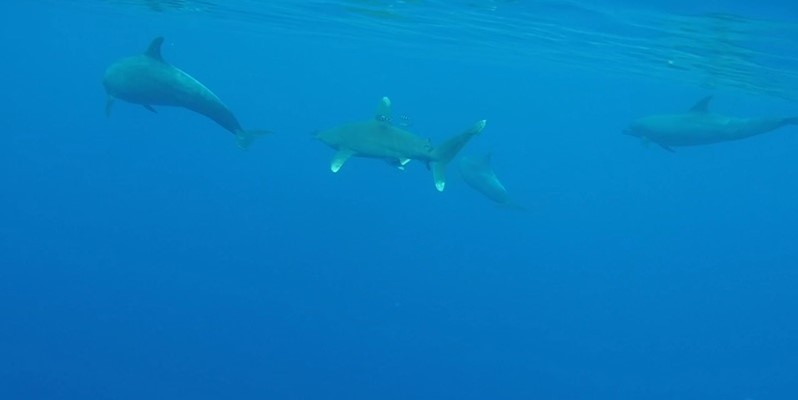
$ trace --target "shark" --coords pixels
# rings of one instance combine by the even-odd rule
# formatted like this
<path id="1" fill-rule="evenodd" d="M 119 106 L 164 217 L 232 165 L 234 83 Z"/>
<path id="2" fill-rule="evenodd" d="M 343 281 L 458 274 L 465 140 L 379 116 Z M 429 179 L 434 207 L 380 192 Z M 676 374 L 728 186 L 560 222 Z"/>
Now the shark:
<path id="1" fill-rule="evenodd" d="M 416 160 L 426 164 L 432 173 L 435 186 L 438 191 L 443 191 L 446 184 L 445 176 L 447 165 L 472 138 L 482 132 L 486 125 L 486 120 L 480 120 L 463 132 L 451 137 L 438 146 L 432 146 L 431 142 L 392 123 L 391 116 L 391 100 L 387 97 L 382 97 L 372 119 L 345 123 L 328 129 L 316 132 L 314 137 L 336 151 L 329 168 L 332 172 L 337 173 L 351 157 L 358 157 L 380 159 L 400 169 L 404 169 L 411 160 Z"/>
<path id="2" fill-rule="evenodd" d="M 495 173 L 491 165 L 492 154 L 488 153 L 480 157 L 471 157 L 465 156 L 460 159 L 459 168 L 462 177 L 469 186 L 489 199 L 501 206 L 510 208 L 523 209 L 522 207 L 513 201 L 504 186 Z"/>
<path id="3" fill-rule="evenodd" d="M 145 53 L 121 59 L 109 66 L 104 74 L 103 85 L 107 94 L 106 115 L 110 115 L 113 103 L 118 99 L 131 103 L 141 105 L 149 111 L 156 112 L 154 105 L 181 107 L 203 115 L 235 135 L 238 146 L 242 148 L 248 148 L 256 136 L 268 133 L 267 131 L 254 131 L 244 130 L 232 111 L 223 103 L 219 97 L 199 81 L 187 73 L 165 61 L 161 53 L 161 48 L 164 41 L 164 37 L 157 37 L 152 40 Z"/>
<path id="4" fill-rule="evenodd" d="M 732 117 L 714 113 L 709 110 L 709 105 L 713 97 L 707 96 L 698 101 L 685 113 L 654 115 L 636 119 L 623 133 L 640 138 L 647 142 L 654 142 L 666 150 L 673 152 L 673 147 L 705 145 L 742 139 L 766 133 L 788 125 L 798 125 L 798 117 L 785 117 L 744 118 Z"/>

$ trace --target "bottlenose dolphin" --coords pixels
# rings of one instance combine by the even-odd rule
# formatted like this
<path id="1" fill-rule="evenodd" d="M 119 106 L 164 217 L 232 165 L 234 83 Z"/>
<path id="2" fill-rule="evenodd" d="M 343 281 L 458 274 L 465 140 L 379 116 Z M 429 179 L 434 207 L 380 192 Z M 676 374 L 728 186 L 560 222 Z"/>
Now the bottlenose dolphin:
<path id="1" fill-rule="evenodd" d="M 337 151 L 330 165 L 331 172 L 338 172 L 350 157 L 380 158 L 401 169 L 411 160 L 426 162 L 432 173 L 437 191 L 443 191 L 445 186 L 445 171 L 447 165 L 467 143 L 472 137 L 478 134 L 485 128 L 486 120 L 479 121 L 472 127 L 460 134 L 452 137 L 437 147 L 433 147 L 430 141 L 391 124 L 391 101 L 383 96 L 373 119 L 347 123 L 316 133 L 314 137 Z"/>
<path id="2" fill-rule="evenodd" d="M 148 110 L 155 112 L 153 105 L 158 105 L 182 107 L 206 116 L 235 135 L 239 147 L 246 148 L 252 143 L 254 136 L 266 133 L 262 131 L 245 131 L 233 114 L 214 93 L 193 77 L 165 61 L 161 55 L 161 48 L 164 38 L 158 37 L 153 40 L 144 54 L 124 58 L 111 65 L 105 72 L 103 84 L 108 95 L 106 106 L 106 115 L 110 115 L 111 109 L 115 99 L 119 99 L 144 106 Z"/>
<path id="3" fill-rule="evenodd" d="M 696 103 L 687 113 L 675 114 L 655 115 L 641 118 L 633 122 L 623 133 L 656 143 L 668 151 L 673 151 L 671 147 L 703 145 L 742 139 L 772 131 L 786 125 L 798 125 L 798 118 L 738 118 L 712 113 L 707 109 L 713 96 L 707 96 Z"/>
<path id="4" fill-rule="evenodd" d="M 459 170 L 466 183 L 471 187 L 499 205 L 521 209 L 521 207 L 512 201 L 507 191 L 496 175 L 491 166 L 491 154 L 487 154 L 481 157 L 462 157 L 459 164 Z"/>

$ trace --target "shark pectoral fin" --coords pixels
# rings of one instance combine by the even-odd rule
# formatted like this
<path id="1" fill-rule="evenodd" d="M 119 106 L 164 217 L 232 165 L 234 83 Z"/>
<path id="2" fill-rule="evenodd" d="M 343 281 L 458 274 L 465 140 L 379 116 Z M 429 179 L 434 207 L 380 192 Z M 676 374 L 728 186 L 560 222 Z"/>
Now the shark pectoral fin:
<path id="1" fill-rule="evenodd" d="M 430 165 L 436 189 L 441 192 L 445 189 L 446 179 L 445 181 L 446 163 L 442 162 L 431 162 Z"/>
<path id="2" fill-rule="evenodd" d="M 274 132 L 262 130 L 240 130 L 235 133 L 237 146 L 240 148 L 245 150 L 249 148 L 256 138 L 261 136 L 268 135 Z"/>
<path id="3" fill-rule="evenodd" d="M 670 147 L 666 145 L 659 143 L 658 144 L 659 146 L 665 150 L 672 153 L 675 153 L 675 151 Z"/>
<path id="4" fill-rule="evenodd" d="M 143 107 L 149 111 L 154 112 L 152 113 L 157 113 L 157 110 L 150 105 L 148 104 L 143 104 Z"/>
<path id="5" fill-rule="evenodd" d="M 108 118 L 110 116 L 112 111 L 112 107 L 115 101 L 115 98 L 111 96 L 108 96 L 106 101 L 105 108 L 105 114 Z"/>
<path id="6" fill-rule="evenodd" d="M 350 150 L 341 149 L 335 154 L 331 163 L 330 168 L 333 173 L 337 173 L 350 157 L 351 158 L 355 153 Z"/>

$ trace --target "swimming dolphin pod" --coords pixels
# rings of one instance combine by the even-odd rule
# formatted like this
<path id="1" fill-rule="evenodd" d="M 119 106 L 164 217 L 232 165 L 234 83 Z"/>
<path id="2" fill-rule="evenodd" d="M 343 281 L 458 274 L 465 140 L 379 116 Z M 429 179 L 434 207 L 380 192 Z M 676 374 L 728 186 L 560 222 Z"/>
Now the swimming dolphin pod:
<path id="1" fill-rule="evenodd" d="M 713 96 L 707 96 L 696 103 L 688 112 L 675 114 L 665 114 L 648 116 L 635 120 L 623 133 L 640 138 L 645 142 L 654 142 L 670 152 L 673 147 L 703 145 L 742 139 L 772 131 L 786 125 L 798 125 L 798 118 L 794 117 L 782 118 L 736 118 L 710 112 L 708 107 Z"/>
<path id="2" fill-rule="evenodd" d="M 428 139 L 422 138 L 391 123 L 391 103 L 388 97 L 382 97 L 373 118 L 366 120 L 346 123 L 316 133 L 315 138 L 336 150 L 330 168 L 336 174 L 351 157 L 358 157 L 382 159 L 401 169 L 413 159 L 427 163 L 432 172 L 436 189 L 443 192 L 446 183 L 445 174 L 447 165 L 468 142 L 473 137 L 481 133 L 487 122 L 482 119 L 462 133 L 450 138 L 437 147 L 433 147 Z"/>
<path id="3" fill-rule="evenodd" d="M 213 92 L 192 76 L 165 61 L 161 54 L 161 47 L 165 38 L 157 36 L 151 43 L 144 54 L 124 58 L 114 63 L 106 70 L 103 82 L 108 98 L 106 105 L 106 115 L 110 114 L 115 98 L 140 105 L 155 113 L 154 105 L 182 107 L 203 115 L 211 119 L 228 131 L 235 135 L 239 147 L 248 148 L 255 137 L 268 132 L 262 131 L 252 131 L 244 130 L 232 112 Z"/>
<path id="4" fill-rule="evenodd" d="M 112 64 L 105 72 L 103 84 L 107 93 L 106 114 L 109 115 L 116 99 L 139 105 L 155 113 L 154 105 L 182 107 L 205 116 L 235 135 L 239 147 L 247 149 L 256 136 L 269 132 L 244 130 L 232 112 L 213 92 L 192 76 L 165 61 L 160 53 L 164 37 L 156 37 L 150 44 L 145 53 L 121 59 Z M 429 140 L 418 136 L 406 130 L 409 124 L 400 122 L 392 123 L 391 101 L 383 96 L 372 119 L 345 123 L 316 133 L 315 138 L 336 150 L 330 168 L 336 174 L 351 157 L 382 159 L 402 170 L 412 159 L 425 163 L 432 173 L 436 189 L 443 192 L 446 184 L 445 174 L 447 166 L 467 143 L 485 128 L 486 120 L 480 120 L 467 130 L 450 138 L 437 147 L 432 146 Z M 712 95 L 699 100 L 688 112 L 647 116 L 633 121 L 623 133 L 642 139 L 644 143 L 653 142 L 671 152 L 673 147 L 703 145 L 742 139 L 772 131 L 787 125 L 798 125 L 798 117 L 744 118 L 726 116 L 710 112 L 709 107 Z M 467 184 L 493 201 L 501 205 L 519 208 L 511 199 L 490 165 L 490 154 L 480 158 L 462 158 L 459 169 Z"/>

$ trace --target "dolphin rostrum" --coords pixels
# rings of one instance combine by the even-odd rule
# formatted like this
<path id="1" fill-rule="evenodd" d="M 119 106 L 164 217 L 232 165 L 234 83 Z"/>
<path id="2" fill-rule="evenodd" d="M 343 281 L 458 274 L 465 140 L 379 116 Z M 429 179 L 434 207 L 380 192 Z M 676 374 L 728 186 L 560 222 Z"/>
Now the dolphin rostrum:
<path id="1" fill-rule="evenodd" d="M 472 137 L 480 133 L 487 123 L 483 119 L 464 132 L 447 140 L 439 146 L 433 147 L 430 141 L 391 124 L 391 101 L 386 97 L 382 97 L 374 118 L 367 120 L 347 123 L 316 133 L 315 137 L 337 151 L 330 166 L 332 172 L 338 172 L 350 157 L 360 157 L 382 159 L 401 169 L 411 160 L 426 162 L 432 173 L 437 191 L 443 191 L 445 186 L 445 171 L 447 165 L 467 143 Z"/>
<path id="2" fill-rule="evenodd" d="M 686 113 L 674 114 L 654 115 L 641 118 L 633 122 L 623 133 L 656 143 L 668 151 L 673 151 L 671 147 L 703 145 L 742 139 L 772 131 L 786 125 L 798 125 L 798 118 L 738 118 L 712 113 L 707 109 L 713 96 L 707 96 L 699 101 Z"/>
<path id="3" fill-rule="evenodd" d="M 164 38 L 159 36 L 153 40 L 144 54 L 128 57 L 115 62 L 106 70 L 103 83 L 108 96 L 105 114 L 110 115 L 112 105 L 115 99 L 119 99 L 144 106 L 148 110 L 155 112 L 154 105 L 182 107 L 206 116 L 235 135 L 239 147 L 248 148 L 255 136 L 266 133 L 261 131 L 245 131 L 234 115 L 214 93 L 190 75 L 165 61 L 161 55 L 161 48 Z"/>
<path id="4" fill-rule="evenodd" d="M 459 169 L 463 178 L 468 185 L 494 202 L 502 206 L 513 208 L 522 209 L 522 207 L 513 202 L 506 189 L 496 175 L 491 166 L 491 154 L 487 154 L 481 157 L 462 157 L 459 163 Z"/>

